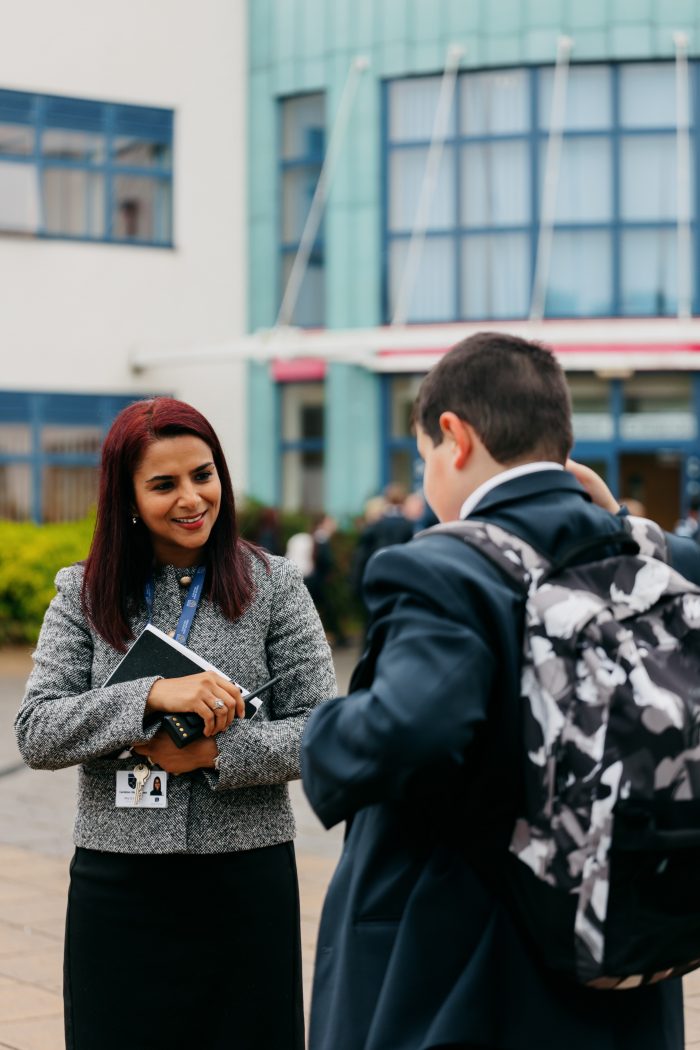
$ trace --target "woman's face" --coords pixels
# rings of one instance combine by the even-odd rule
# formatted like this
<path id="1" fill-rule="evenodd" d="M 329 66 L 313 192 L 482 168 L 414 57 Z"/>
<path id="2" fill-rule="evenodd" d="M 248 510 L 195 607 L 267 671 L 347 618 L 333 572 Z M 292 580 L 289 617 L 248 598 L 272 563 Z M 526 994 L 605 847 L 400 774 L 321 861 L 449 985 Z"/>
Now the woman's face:
<path id="1" fill-rule="evenodd" d="M 204 549 L 219 513 L 221 501 L 221 486 L 210 449 L 205 442 L 192 434 L 159 439 L 149 446 L 133 476 L 135 510 L 149 533 L 157 562 L 184 567 L 203 561 Z"/>

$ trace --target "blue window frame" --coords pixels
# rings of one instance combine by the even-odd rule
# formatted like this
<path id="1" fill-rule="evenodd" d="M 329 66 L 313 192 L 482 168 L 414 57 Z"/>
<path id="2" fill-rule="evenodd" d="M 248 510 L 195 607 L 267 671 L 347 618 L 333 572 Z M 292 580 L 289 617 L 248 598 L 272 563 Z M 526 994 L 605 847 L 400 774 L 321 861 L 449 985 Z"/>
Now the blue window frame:
<path id="1" fill-rule="evenodd" d="M 677 310 L 675 69 L 672 62 L 574 65 L 570 68 L 546 312 L 550 317 L 623 316 L 664 316 Z M 421 261 L 410 304 L 410 322 L 519 318 L 527 316 L 535 264 L 553 77 L 553 67 L 470 72 L 460 75 L 434 194 Z M 383 129 L 385 149 L 384 210 L 384 316 L 392 317 L 425 168 L 440 77 L 419 77 L 385 83 Z M 693 302 L 697 313 L 700 291 L 697 227 L 700 144 L 696 121 L 700 77 L 691 63 Z"/>
<path id="2" fill-rule="evenodd" d="M 700 375 L 677 372 L 655 373 L 633 373 L 626 379 L 608 379 L 594 373 L 568 372 L 567 377 L 572 396 L 575 445 L 572 454 L 578 460 L 588 463 L 604 476 L 609 486 L 619 498 L 635 498 L 646 502 L 649 515 L 671 529 L 690 499 L 700 496 Z M 408 488 L 421 489 L 423 464 L 409 426 L 410 411 L 423 375 L 382 375 L 382 486 L 396 480 Z"/>
<path id="3" fill-rule="evenodd" d="M 577 387 L 586 380 L 573 373 L 567 377 L 572 387 L 574 406 L 574 458 L 589 463 L 604 476 L 617 498 L 642 500 L 648 514 L 670 530 L 692 498 L 700 495 L 700 374 L 668 373 L 636 373 L 628 379 L 613 379 L 599 385 L 599 392 L 590 403 L 591 414 L 588 423 L 577 411 Z"/>
<path id="4" fill-rule="evenodd" d="M 97 499 L 97 475 L 102 439 L 117 413 L 136 399 L 133 395 L 94 395 L 0 391 L 0 519 L 46 521 L 76 520 L 86 515 Z"/>
<path id="5" fill-rule="evenodd" d="M 279 301 L 281 301 L 288 280 L 323 164 L 325 133 L 324 94 L 304 94 L 281 99 L 279 113 L 280 140 L 279 151 L 279 186 L 280 248 Z M 304 327 L 319 327 L 325 324 L 325 286 L 323 227 L 321 226 L 312 249 L 291 323 Z"/>
<path id="6" fill-rule="evenodd" d="M 45 237 L 168 247 L 172 246 L 172 166 L 173 112 L 169 110 L 0 90 L 0 227 L 2 231 Z"/>
<path id="7" fill-rule="evenodd" d="M 303 510 L 307 512 L 321 512 L 324 507 L 325 407 L 325 384 L 321 381 L 280 383 L 277 388 L 280 435 L 278 445 L 279 474 L 277 488 L 277 504 L 286 510 Z"/>
<path id="8" fill-rule="evenodd" d="M 386 375 L 381 377 L 381 426 L 383 437 L 383 453 L 381 463 L 381 488 L 391 482 L 399 482 L 408 492 L 422 489 L 423 463 L 418 453 L 416 441 L 412 426 L 412 409 L 424 375 L 408 373 L 394 376 Z"/>

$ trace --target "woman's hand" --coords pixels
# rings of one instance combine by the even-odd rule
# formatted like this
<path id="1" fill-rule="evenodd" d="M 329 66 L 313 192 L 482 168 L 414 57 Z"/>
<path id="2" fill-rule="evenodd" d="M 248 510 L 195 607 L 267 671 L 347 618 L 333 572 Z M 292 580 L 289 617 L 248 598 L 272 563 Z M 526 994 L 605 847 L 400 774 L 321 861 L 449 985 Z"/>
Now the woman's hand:
<path id="1" fill-rule="evenodd" d="M 167 732 L 161 728 L 150 741 L 134 744 L 134 753 L 147 758 L 167 772 L 173 774 L 180 774 L 203 768 L 213 768 L 215 756 L 219 753 L 216 744 L 212 739 L 201 738 L 182 748 L 178 748 Z"/>
<path id="2" fill-rule="evenodd" d="M 614 497 L 611 491 L 601 477 L 590 468 L 571 459 L 567 459 L 565 468 L 572 473 L 587 492 L 595 504 L 615 514 L 619 511 L 620 505 Z"/>
<path id="3" fill-rule="evenodd" d="M 198 674 L 172 679 L 158 679 L 151 688 L 146 703 L 146 713 L 155 712 L 173 714 L 191 712 L 198 714 L 205 721 L 204 736 L 209 737 L 228 728 L 235 717 L 245 718 L 245 705 L 240 691 L 236 685 L 212 671 L 206 671 Z"/>

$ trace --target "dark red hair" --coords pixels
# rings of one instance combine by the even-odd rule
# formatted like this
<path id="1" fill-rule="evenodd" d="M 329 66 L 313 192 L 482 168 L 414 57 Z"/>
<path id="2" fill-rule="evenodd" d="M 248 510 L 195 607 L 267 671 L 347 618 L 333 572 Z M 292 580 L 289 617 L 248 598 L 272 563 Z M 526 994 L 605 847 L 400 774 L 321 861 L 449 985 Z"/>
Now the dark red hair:
<path id="1" fill-rule="evenodd" d="M 149 534 L 142 522 L 132 523 L 134 500 L 133 477 L 147 448 L 159 439 L 192 434 L 209 446 L 221 485 L 220 510 L 207 544 L 207 571 L 205 593 L 229 620 L 236 620 L 249 605 L 254 593 L 249 550 L 266 562 L 258 548 L 239 537 L 232 484 L 220 443 L 212 427 L 202 414 L 186 403 L 165 397 L 135 402 L 118 414 L 105 439 L 102 451 L 96 526 L 85 569 L 82 591 L 83 611 L 95 630 L 115 649 L 123 652 L 134 635 L 128 619 L 142 603 L 145 584 L 152 572 L 153 552 Z"/>

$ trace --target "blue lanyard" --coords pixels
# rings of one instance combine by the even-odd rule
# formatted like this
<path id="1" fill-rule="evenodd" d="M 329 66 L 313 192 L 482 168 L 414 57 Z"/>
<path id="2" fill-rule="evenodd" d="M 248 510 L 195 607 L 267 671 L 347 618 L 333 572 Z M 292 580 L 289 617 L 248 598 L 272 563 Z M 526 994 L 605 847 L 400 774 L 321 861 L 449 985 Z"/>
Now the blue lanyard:
<path id="1" fill-rule="evenodd" d="M 202 593 L 207 569 L 204 565 L 200 565 L 197 569 L 190 585 L 175 632 L 175 639 L 185 646 Z M 154 595 L 154 586 L 152 575 L 145 585 L 144 593 L 148 615 L 148 622 L 151 622 L 153 609 Z"/>

